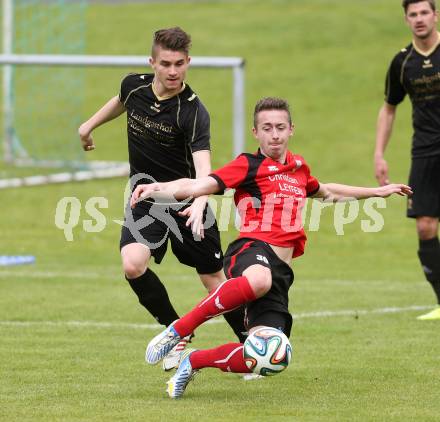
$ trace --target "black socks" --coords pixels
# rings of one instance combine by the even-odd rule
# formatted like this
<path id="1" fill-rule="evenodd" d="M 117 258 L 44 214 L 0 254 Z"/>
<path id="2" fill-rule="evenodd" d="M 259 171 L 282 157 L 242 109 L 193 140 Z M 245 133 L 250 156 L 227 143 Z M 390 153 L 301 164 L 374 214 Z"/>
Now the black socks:
<path id="1" fill-rule="evenodd" d="M 246 329 L 244 325 L 244 305 L 238 308 L 224 314 L 223 316 L 234 332 L 238 338 L 240 343 L 244 343 L 244 342 L 247 337 Z"/>
<path id="2" fill-rule="evenodd" d="M 161 325 L 168 326 L 179 317 L 171 303 L 165 287 L 155 273 L 148 268 L 145 273 L 139 277 L 134 279 L 130 279 L 126 278 L 131 287 L 138 297 L 140 302 L 153 316 Z"/>
<path id="3" fill-rule="evenodd" d="M 418 254 L 426 279 L 430 282 L 437 297 L 437 303 L 440 304 L 440 245 L 438 237 L 427 240 L 419 240 L 419 247 Z"/>

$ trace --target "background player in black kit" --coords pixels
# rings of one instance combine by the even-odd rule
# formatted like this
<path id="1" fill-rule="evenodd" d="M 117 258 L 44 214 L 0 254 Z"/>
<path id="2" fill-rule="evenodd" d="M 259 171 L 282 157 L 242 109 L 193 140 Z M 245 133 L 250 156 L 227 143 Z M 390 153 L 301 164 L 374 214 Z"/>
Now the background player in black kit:
<path id="1" fill-rule="evenodd" d="M 210 157 L 210 116 L 198 97 L 184 81 L 190 58 L 188 54 L 191 41 L 190 36 L 179 27 L 156 31 L 154 35 L 150 62 L 155 74 L 130 74 L 122 82 L 119 96 L 115 96 L 78 129 L 83 147 L 87 152 L 95 148 L 91 134 L 94 129 L 126 112 L 129 158 L 132 189 L 139 183 L 164 182 L 184 177 L 193 178 L 206 176 L 211 172 Z M 174 254 L 182 263 L 196 268 L 201 280 L 209 292 L 226 279 L 222 270 L 223 260 L 219 234 L 215 220 L 207 204 L 208 196 L 195 199 L 184 210 L 173 204 L 155 204 L 151 202 L 143 202 L 132 211 L 127 207 L 120 243 L 122 262 L 126 278 L 142 304 L 160 324 L 167 326 L 178 318 L 163 284 L 149 266 L 151 256 L 160 264 L 166 251 L 169 239 Z M 237 335 L 242 338 L 243 326 L 241 312 L 226 317 L 232 324 Z M 179 352 L 185 345 L 186 339 L 178 345 L 168 361 L 164 361 L 164 369 L 169 370 L 178 363 Z M 203 221 L 207 214 L 211 223 L 209 227 L 204 228 Z M 140 219 L 145 222 L 139 230 L 135 225 Z"/>
<path id="2" fill-rule="evenodd" d="M 427 320 L 440 319 L 440 247 L 438 235 L 438 226 L 440 214 L 440 36 L 436 28 L 438 17 L 435 0 L 404 0 L 402 4 L 405 11 L 405 19 L 413 34 L 413 42 L 401 51 L 393 58 L 386 77 L 385 102 L 379 113 L 377 127 L 375 155 L 375 167 L 376 177 L 380 185 L 388 184 L 388 164 L 384 159 L 384 153 L 391 135 L 397 105 L 408 95 L 412 103 L 413 112 L 412 116 L 414 132 L 412 143 L 412 161 L 409 179 L 409 184 L 415 193 L 408 200 L 407 217 L 415 218 L 419 242 L 418 255 L 426 278 L 431 284 L 436 295 L 438 306 L 429 313 L 419 316 L 418 319 Z"/>

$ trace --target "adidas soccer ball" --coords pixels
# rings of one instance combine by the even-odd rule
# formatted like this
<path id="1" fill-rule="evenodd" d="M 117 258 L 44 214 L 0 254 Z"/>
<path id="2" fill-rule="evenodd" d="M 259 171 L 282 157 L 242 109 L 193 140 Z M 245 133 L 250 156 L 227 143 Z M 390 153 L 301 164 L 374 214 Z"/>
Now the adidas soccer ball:
<path id="1" fill-rule="evenodd" d="M 286 335 L 280 330 L 270 327 L 261 327 L 248 336 L 244 344 L 243 353 L 246 366 L 254 373 L 265 376 L 275 375 L 284 370 L 289 365 L 292 354 L 292 347 Z"/>

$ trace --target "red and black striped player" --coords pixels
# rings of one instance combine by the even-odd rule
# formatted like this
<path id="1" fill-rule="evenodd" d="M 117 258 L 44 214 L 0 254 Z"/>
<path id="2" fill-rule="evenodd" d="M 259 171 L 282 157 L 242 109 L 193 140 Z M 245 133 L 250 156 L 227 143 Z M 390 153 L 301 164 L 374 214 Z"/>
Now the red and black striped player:
<path id="1" fill-rule="evenodd" d="M 338 184 L 323 184 L 311 175 L 309 167 L 302 157 L 287 150 L 289 138 L 294 134 L 288 102 L 278 98 L 264 98 L 255 106 L 253 134 L 259 143 L 259 150 L 254 154 L 243 154 L 225 166 L 206 177 L 193 180 L 183 179 L 167 183 L 139 185 L 134 192 L 131 199 L 132 206 L 145 198 L 173 197 L 179 199 L 221 192 L 227 188 L 235 188 L 235 202 L 241 217 L 240 237 L 229 246 L 225 255 L 224 268 L 228 279 L 186 314 L 153 339 L 146 348 L 146 362 L 153 364 L 162 359 L 181 338 L 209 319 L 245 304 L 246 310 L 246 322 L 249 332 L 261 326 L 267 326 L 277 328 L 290 335 L 292 320 L 288 307 L 288 292 L 294 278 L 290 263 L 293 258 L 303 254 L 306 239 L 301 220 L 301 209 L 308 195 L 332 201 L 354 198 L 360 199 L 376 196 L 385 197 L 395 193 L 402 195 L 412 193 L 408 186 L 397 184 L 374 188 L 356 187 Z M 250 372 L 243 361 L 243 343 L 229 343 L 213 349 L 184 351 L 176 373 L 168 382 L 168 395 L 176 399 L 183 394 L 195 371 L 207 367 L 216 367 L 223 371 L 243 373 Z"/>

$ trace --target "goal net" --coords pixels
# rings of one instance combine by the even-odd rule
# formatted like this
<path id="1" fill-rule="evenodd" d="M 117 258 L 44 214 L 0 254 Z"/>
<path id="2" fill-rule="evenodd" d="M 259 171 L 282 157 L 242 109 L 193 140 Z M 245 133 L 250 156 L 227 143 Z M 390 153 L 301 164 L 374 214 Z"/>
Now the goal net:
<path id="1" fill-rule="evenodd" d="M 0 187 L 4 187 L 57 182 L 86 178 L 98 170 L 97 174 L 116 175 L 125 174 L 127 169 L 124 163 L 87 161 L 79 141 L 77 130 L 81 122 L 85 82 L 85 68 L 63 66 L 51 67 L 39 65 L 4 65 L 3 70 L 3 157 L 0 175 Z M 85 29 L 87 1 L 83 0 L 2 0 L 2 33 L 4 54 L 31 55 L 74 55 L 85 54 Z"/>
<path id="2" fill-rule="evenodd" d="M 43 165 L 59 167 L 70 167 L 83 160 L 78 141 L 73 142 L 71 137 L 75 135 L 79 124 L 82 96 L 77 94 L 84 90 L 84 70 L 79 68 L 70 68 L 62 67 L 54 69 L 38 66 L 15 66 L 12 76 L 12 92 L 13 106 L 12 117 L 9 128 L 13 135 L 11 150 L 12 158 L 18 163 L 22 162 L 28 165 Z M 80 0 L 75 2 L 62 0 L 52 1 L 20 0 L 14 2 L 14 23 L 13 52 L 19 54 L 83 54 L 85 42 L 84 14 L 85 2 Z"/>

